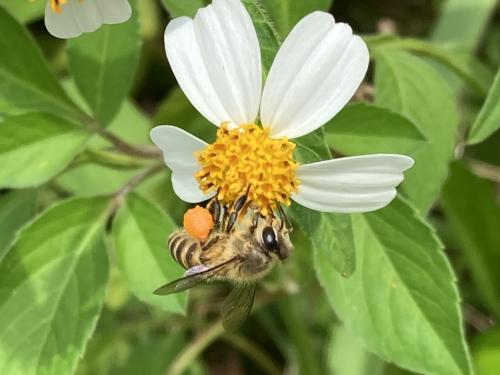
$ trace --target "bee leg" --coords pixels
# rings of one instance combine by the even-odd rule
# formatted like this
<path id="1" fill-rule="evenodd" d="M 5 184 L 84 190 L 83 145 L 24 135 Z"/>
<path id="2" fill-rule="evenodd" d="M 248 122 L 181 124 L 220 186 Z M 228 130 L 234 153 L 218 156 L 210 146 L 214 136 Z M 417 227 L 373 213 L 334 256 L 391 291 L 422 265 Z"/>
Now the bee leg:
<path id="1" fill-rule="evenodd" d="M 218 230 L 221 224 L 222 214 L 221 216 L 222 208 L 220 202 L 217 198 L 217 196 L 215 196 L 215 197 L 211 199 L 207 206 L 208 211 L 209 211 L 212 216 L 215 228 Z"/>
<path id="2" fill-rule="evenodd" d="M 202 244 L 201 245 L 202 251 L 204 251 L 208 249 L 214 245 L 214 244 L 220 240 L 221 236 L 222 235 L 217 234 L 210 237 Z"/>
<path id="3" fill-rule="evenodd" d="M 232 230 L 241 211 L 245 205 L 247 198 L 248 191 L 247 193 L 236 200 L 234 204 L 231 212 L 229 215 L 225 231 L 228 233 Z"/>
<path id="4" fill-rule="evenodd" d="M 285 226 L 289 233 L 290 232 L 293 230 L 293 227 L 280 204 L 277 201 L 276 204 L 278 211 L 279 216 L 282 223 L 282 227 L 284 223 Z"/>
<path id="5" fill-rule="evenodd" d="M 250 228 L 250 232 L 252 232 L 252 234 L 255 230 L 257 228 L 260 217 L 260 212 L 256 210 L 255 209 L 252 218 L 252 224 Z"/>

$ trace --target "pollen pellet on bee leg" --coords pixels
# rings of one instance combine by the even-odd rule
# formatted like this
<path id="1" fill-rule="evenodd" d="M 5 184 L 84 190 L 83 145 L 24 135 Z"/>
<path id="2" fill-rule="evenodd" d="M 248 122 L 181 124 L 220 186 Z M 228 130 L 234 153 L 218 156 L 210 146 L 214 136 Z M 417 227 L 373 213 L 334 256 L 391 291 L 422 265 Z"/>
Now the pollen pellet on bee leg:
<path id="1" fill-rule="evenodd" d="M 194 208 L 187 210 L 184 215 L 183 224 L 184 228 L 190 236 L 202 241 L 206 240 L 208 236 L 214 225 L 212 216 L 209 211 L 205 208 L 198 206 L 194 207 Z"/>

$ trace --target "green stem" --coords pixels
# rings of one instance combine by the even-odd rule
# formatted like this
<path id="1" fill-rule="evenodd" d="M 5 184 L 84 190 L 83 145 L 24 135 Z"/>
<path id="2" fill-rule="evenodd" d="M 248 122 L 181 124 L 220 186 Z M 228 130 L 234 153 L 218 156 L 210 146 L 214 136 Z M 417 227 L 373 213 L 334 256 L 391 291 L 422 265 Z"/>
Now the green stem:
<path id="1" fill-rule="evenodd" d="M 162 155 L 161 151 L 155 148 L 146 147 L 133 145 L 125 141 L 119 137 L 103 128 L 97 119 L 85 115 L 81 120 L 82 123 L 86 125 L 86 127 L 89 132 L 97 134 L 109 142 L 118 150 L 126 154 L 148 159 L 161 159 Z"/>
<path id="2" fill-rule="evenodd" d="M 278 366 L 273 360 L 272 358 L 259 348 L 256 344 L 242 336 L 234 334 L 226 334 L 221 338 L 238 349 L 249 357 L 264 370 L 267 374 L 276 375 L 280 375 L 282 372 Z"/>
<path id="3" fill-rule="evenodd" d="M 150 165 L 151 161 L 135 158 L 137 157 L 131 157 L 122 153 L 100 149 L 90 149 L 90 148 L 85 151 L 84 157 L 86 158 L 82 162 L 88 163 L 90 162 L 102 165 L 120 169 L 133 169 L 142 168 Z"/>
<path id="4" fill-rule="evenodd" d="M 96 133 L 108 141 L 119 150 L 127 155 L 131 155 L 143 158 L 152 159 L 160 159 L 162 155 L 161 151 L 155 148 L 155 149 L 132 145 L 113 134 L 102 128 L 96 125 L 93 129 Z"/>
<path id="5" fill-rule="evenodd" d="M 211 343 L 224 333 L 222 321 L 218 320 L 203 332 L 183 351 L 175 358 L 165 373 L 168 375 L 181 375 L 185 370 L 202 351 Z"/>
<path id="6" fill-rule="evenodd" d="M 112 215 L 123 202 L 126 195 L 133 190 L 140 184 L 152 176 L 164 169 L 164 164 L 156 164 L 134 176 L 126 183 L 114 194 L 107 211 L 108 215 Z"/>

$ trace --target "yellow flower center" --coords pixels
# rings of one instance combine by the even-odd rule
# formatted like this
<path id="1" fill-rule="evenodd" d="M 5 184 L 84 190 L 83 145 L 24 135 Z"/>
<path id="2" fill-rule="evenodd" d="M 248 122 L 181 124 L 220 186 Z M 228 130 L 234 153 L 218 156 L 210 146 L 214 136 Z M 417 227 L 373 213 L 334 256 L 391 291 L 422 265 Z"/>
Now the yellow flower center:
<path id="1" fill-rule="evenodd" d="M 213 192 L 218 192 L 218 199 L 230 206 L 235 200 L 248 192 L 246 204 L 266 215 L 278 204 L 290 205 L 290 194 L 297 191 L 299 182 L 296 176 L 297 162 L 294 161 L 292 156 L 295 145 L 286 138 L 274 139 L 269 138 L 269 129 L 260 127 L 255 124 L 243 125 L 235 129 L 229 130 L 226 124 L 222 123 L 217 133 L 216 141 L 197 153 L 197 159 L 202 168 L 195 175 L 201 190 L 206 193 Z"/>
<path id="2" fill-rule="evenodd" d="M 50 0 L 50 6 L 53 12 L 60 14 L 62 10 L 61 9 L 61 5 L 65 4 L 68 1 L 66 0 Z"/>

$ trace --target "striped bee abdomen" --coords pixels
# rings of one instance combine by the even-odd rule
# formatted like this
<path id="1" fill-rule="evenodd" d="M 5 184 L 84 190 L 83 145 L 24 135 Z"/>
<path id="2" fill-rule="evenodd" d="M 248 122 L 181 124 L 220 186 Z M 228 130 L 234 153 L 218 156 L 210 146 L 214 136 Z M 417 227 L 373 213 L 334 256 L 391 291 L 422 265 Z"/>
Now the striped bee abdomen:
<path id="1" fill-rule="evenodd" d="M 200 257 L 202 250 L 200 243 L 198 240 L 188 235 L 185 231 L 181 230 L 173 233 L 170 237 L 168 241 L 168 247 L 174 260 L 184 268 L 187 270 L 188 269 L 201 264 Z"/>

